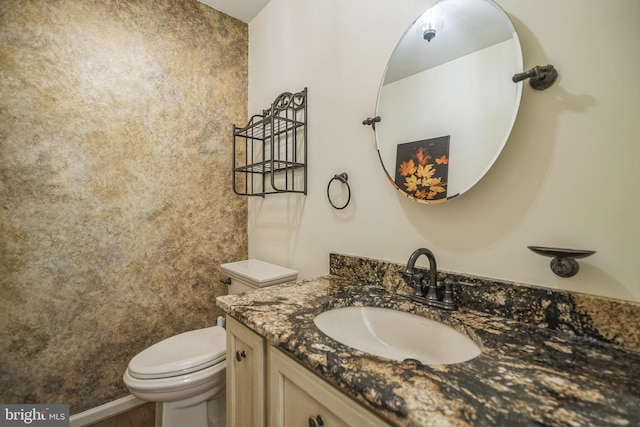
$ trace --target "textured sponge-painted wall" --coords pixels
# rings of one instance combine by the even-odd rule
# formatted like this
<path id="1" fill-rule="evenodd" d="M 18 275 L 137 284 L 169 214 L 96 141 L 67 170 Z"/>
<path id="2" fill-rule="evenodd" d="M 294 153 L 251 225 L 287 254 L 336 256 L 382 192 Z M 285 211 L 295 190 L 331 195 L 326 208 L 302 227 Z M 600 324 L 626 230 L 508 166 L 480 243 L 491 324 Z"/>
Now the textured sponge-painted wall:
<path id="1" fill-rule="evenodd" d="M 0 403 L 69 403 L 73 414 L 128 394 L 121 379 L 129 359 L 152 343 L 176 333 L 213 324 L 216 316 L 215 297 L 225 293 L 218 264 L 247 258 L 247 201 L 231 194 L 231 125 L 247 119 L 247 25 L 193 0 L 5 0 L 0 6 Z"/>

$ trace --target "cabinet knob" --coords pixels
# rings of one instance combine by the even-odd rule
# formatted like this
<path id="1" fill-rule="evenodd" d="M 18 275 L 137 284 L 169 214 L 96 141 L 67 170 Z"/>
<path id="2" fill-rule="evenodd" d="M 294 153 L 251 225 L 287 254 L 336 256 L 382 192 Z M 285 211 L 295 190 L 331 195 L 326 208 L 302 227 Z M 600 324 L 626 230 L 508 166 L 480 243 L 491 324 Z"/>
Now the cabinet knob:
<path id="1" fill-rule="evenodd" d="M 308 419 L 308 423 L 309 427 L 316 427 L 323 426 L 324 424 L 324 422 L 321 416 L 319 415 L 315 415 L 317 416 L 310 416 Z"/>
<path id="2" fill-rule="evenodd" d="M 244 358 L 246 357 L 246 354 L 244 350 L 240 351 L 242 352 L 236 351 L 235 356 L 236 356 L 236 360 L 239 362 Z"/>

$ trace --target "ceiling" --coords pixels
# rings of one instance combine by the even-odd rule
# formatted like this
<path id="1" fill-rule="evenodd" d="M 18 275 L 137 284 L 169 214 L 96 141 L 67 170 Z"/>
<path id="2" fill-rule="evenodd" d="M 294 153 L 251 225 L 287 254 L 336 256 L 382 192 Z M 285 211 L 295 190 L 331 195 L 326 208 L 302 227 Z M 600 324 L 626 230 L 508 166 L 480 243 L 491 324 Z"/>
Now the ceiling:
<path id="1" fill-rule="evenodd" d="M 248 23 L 263 9 L 270 0 L 198 0 L 201 2 L 217 10 L 242 21 Z"/>
<path id="2" fill-rule="evenodd" d="M 430 42 L 423 40 L 417 33 L 413 24 L 407 31 L 396 47 L 389 62 L 385 77 L 385 83 L 389 83 L 442 64 L 509 39 L 513 38 L 515 31 L 508 17 L 502 9 L 493 2 L 480 0 L 441 0 L 431 8 L 437 8 L 443 22 L 443 27 Z"/>

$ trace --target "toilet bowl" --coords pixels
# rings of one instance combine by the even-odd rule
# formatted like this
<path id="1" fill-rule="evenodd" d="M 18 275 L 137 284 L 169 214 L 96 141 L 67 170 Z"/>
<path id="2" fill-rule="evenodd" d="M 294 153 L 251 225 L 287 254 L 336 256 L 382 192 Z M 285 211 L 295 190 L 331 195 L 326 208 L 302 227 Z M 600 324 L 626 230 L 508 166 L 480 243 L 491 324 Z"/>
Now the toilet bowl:
<path id="1" fill-rule="evenodd" d="M 210 427 L 224 426 L 223 414 L 213 417 L 208 413 L 207 406 L 209 401 L 225 400 L 226 360 L 226 332 L 222 327 L 216 326 L 191 331 L 176 335 L 151 346 L 134 357 L 130 362 L 123 378 L 125 384 L 133 395 L 142 400 L 148 401 L 161 402 L 156 413 L 156 426 L 172 427 L 177 426 Z M 217 404 L 224 408 L 224 404 Z"/>
<path id="2" fill-rule="evenodd" d="M 142 351 L 131 360 L 123 377 L 123 381 L 133 395 L 141 400 L 156 402 L 156 427 L 224 427 L 226 422 L 226 331 L 220 325 L 181 333 L 163 340 Z M 229 294 L 245 292 L 297 279 L 296 271 L 254 259 L 221 265 L 222 270 L 231 276 Z"/>

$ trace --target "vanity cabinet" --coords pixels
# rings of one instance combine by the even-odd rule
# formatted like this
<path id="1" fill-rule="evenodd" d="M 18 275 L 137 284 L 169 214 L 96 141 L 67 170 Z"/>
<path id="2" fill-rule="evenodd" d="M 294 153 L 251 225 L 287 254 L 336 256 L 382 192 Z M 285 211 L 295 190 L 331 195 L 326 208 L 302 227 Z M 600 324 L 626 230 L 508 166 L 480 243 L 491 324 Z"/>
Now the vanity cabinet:
<path id="1" fill-rule="evenodd" d="M 234 427 L 243 427 L 247 426 L 264 427 L 266 419 L 265 414 L 265 340 L 245 326 L 227 315 L 226 332 L 227 349 L 226 354 L 226 372 L 227 426 Z"/>
<path id="2" fill-rule="evenodd" d="M 266 344 L 266 340 L 228 315 L 227 318 L 227 427 L 258 427 L 267 425 L 271 427 L 305 426 L 314 427 L 362 426 L 389 426 L 386 423 L 349 398 L 276 348 Z"/>
<path id="3" fill-rule="evenodd" d="M 357 426 L 388 426 L 384 422 L 353 401 L 348 398 L 276 348 L 270 346 L 268 350 L 269 368 L 269 427 L 283 427 L 306 426 L 312 427 Z"/>

